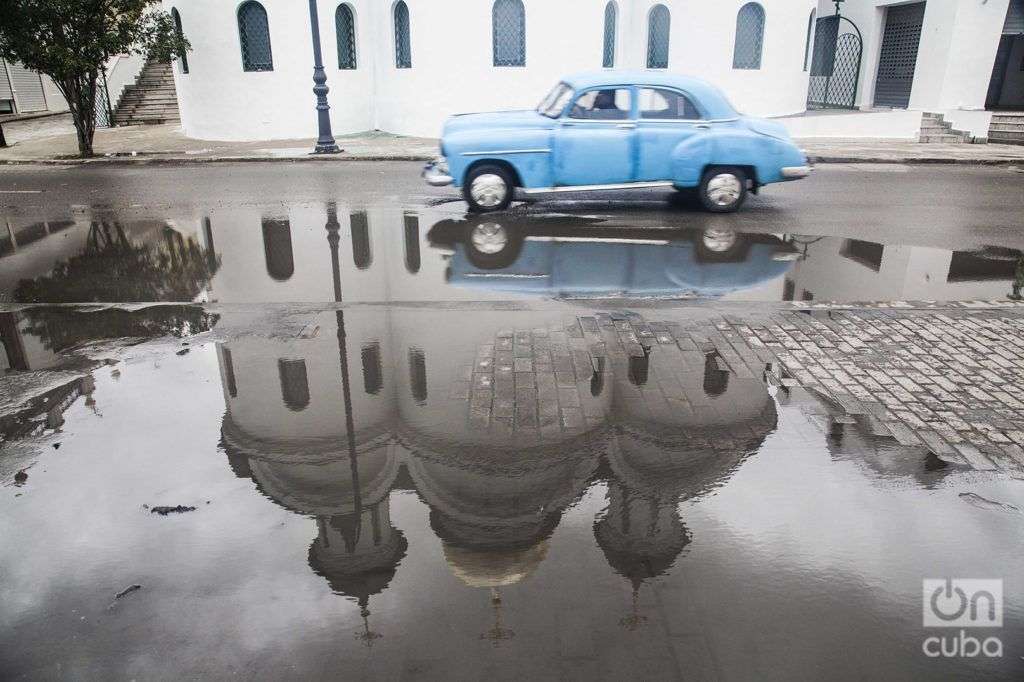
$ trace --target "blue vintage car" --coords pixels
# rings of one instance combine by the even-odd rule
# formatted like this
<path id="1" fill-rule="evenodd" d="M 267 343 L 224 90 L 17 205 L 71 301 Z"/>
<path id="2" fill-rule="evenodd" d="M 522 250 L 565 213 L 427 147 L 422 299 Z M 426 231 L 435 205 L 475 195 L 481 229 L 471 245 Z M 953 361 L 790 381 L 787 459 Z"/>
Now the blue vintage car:
<path id="1" fill-rule="evenodd" d="M 749 192 L 767 184 L 806 177 L 810 170 L 805 154 L 796 147 L 781 124 L 739 115 L 718 89 L 699 79 L 666 73 L 609 70 L 571 75 L 556 85 L 535 110 L 455 115 L 446 122 L 442 136 L 440 158 L 427 165 L 423 174 L 429 185 L 457 185 L 473 211 L 503 210 L 511 202 L 515 187 L 526 193 L 621 189 L 652 187 L 696 188 L 700 200 L 710 212 L 730 212 L 740 207 Z"/>
<path id="2" fill-rule="evenodd" d="M 482 216 L 459 220 L 441 220 L 427 234 L 432 246 L 451 251 L 446 277 L 451 285 L 555 298 L 717 298 L 736 292 L 751 291 L 785 275 L 801 255 L 793 245 L 772 234 L 743 234 L 722 225 L 679 229 L 648 229 L 632 223 L 628 228 L 607 227 L 601 219 L 556 216 L 537 218 L 510 214 L 500 217 Z"/>

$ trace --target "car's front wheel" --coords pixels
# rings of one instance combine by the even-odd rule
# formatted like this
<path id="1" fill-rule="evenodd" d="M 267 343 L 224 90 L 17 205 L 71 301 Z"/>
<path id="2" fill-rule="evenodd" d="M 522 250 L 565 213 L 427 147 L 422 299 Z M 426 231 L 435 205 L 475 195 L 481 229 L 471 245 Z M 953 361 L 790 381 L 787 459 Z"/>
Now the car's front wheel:
<path id="1" fill-rule="evenodd" d="M 746 197 L 748 178 L 743 169 L 736 167 L 720 167 L 707 168 L 703 176 L 698 190 L 699 198 L 706 209 L 712 212 L 721 213 L 736 211 L 743 203 Z"/>
<path id="2" fill-rule="evenodd" d="M 506 168 L 499 165 L 485 165 L 476 166 L 469 172 L 463 185 L 463 195 L 471 210 L 479 212 L 497 211 L 506 209 L 512 201 L 514 188 L 514 183 L 511 175 Z"/>

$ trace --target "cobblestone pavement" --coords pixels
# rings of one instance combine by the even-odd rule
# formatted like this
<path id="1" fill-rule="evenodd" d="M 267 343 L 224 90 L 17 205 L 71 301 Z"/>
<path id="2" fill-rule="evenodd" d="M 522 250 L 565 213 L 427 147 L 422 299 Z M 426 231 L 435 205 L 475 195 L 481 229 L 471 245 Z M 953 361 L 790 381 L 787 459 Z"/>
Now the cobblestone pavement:
<path id="1" fill-rule="evenodd" d="M 1024 382 L 1024 306 L 976 308 L 963 305 L 933 309 L 889 307 L 847 309 L 785 310 L 740 315 L 720 314 L 654 322 L 635 312 L 605 313 L 568 320 L 560 327 L 500 331 L 492 344 L 479 346 L 474 367 L 466 367 L 452 386 L 450 399 L 465 401 L 470 428 L 505 436 L 518 444 L 539 442 L 562 431 L 575 432 L 624 412 L 602 400 L 602 387 L 614 383 L 615 401 L 630 403 L 629 412 L 643 411 L 645 418 L 683 414 L 713 426 L 717 388 L 731 381 L 769 383 L 784 391 L 800 386 L 823 400 L 838 420 L 859 425 L 874 435 L 892 437 L 901 445 L 929 451 L 947 462 L 982 470 L 1024 471 L 1024 403 L 1019 397 Z"/>

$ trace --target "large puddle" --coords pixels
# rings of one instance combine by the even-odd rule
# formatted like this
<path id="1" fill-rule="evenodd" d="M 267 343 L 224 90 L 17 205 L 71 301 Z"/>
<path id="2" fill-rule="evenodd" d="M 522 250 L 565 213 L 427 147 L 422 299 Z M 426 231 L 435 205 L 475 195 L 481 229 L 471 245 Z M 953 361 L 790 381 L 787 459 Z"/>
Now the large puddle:
<path id="1" fill-rule="evenodd" d="M 185 215 L 120 215 L 89 207 L 54 222 L 10 219 L 0 239 L 0 296 L 11 305 L 0 313 L 4 368 L 0 409 L 0 677 L 86 679 L 241 677 L 263 679 L 907 679 L 1024 676 L 1023 482 L 1008 472 L 971 470 L 873 433 L 789 380 L 773 380 L 771 365 L 675 341 L 724 327 L 716 301 L 956 301 L 1015 297 L 1024 281 L 1023 236 L 986 240 L 736 231 L 729 221 L 664 212 L 466 216 L 442 206 L 412 210 L 350 207 L 339 204 L 221 208 Z M 1003 656 L 930 657 L 922 649 L 937 631 L 922 626 L 922 580 L 951 576 L 1004 580 L 1003 628 L 970 632 L 999 637 Z"/>
<path id="2" fill-rule="evenodd" d="M 802 234 L 737 230 L 733 219 L 677 211 L 643 210 L 572 215 L 524 211 L 492 216 L 467 216 L 445 206 L 404 210 L 309 204 L 216 208 L 195 215 L 122 216 L 100 208 L 81 208 L 63 219 L 50 221 L 11 218 L 0 232 L 0 302 L 21 303 L 152 301 L 243 303 L 342 301 L 360 303 L 612 298 L 844 302 L 975 300 L 1017 297 L 1024 278 L 1024 235 L 1010 231 L 996 232 L 991 240 L 974 234 L 937 236 L 919 231 L 893 235 L 866 227 L 855 234 Z"/>

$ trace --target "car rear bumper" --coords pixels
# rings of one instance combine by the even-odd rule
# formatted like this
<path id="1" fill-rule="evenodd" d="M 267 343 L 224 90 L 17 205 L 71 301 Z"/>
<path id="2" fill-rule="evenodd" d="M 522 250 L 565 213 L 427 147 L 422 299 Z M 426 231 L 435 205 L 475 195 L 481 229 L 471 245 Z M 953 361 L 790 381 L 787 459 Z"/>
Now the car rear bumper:
<path id="1" fill-rule="evenodd" d="M 782 177 L 787 180 L 793 180 L 807 177 L 812 172 L 812 167 L 808 165 L 804 165 L 802 166 L 797 166 L 783 167 L 781 170 Z"/>
<path id="2" fill-rule="evenodd" d="M 421 175 L 429 185 L 438 187 L 451 185 L 454 179 L 449 173 L 447 162 L 444 158 L 439 158 L 425 165 Z"/>

